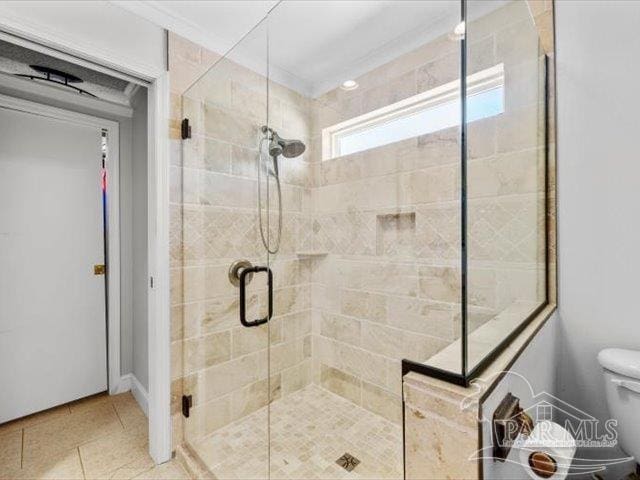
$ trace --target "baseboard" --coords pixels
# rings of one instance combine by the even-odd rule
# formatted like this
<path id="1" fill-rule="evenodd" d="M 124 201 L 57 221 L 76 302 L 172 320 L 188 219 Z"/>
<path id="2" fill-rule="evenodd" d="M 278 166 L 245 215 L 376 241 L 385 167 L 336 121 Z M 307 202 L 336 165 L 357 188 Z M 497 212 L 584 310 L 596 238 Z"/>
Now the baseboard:
<path id="1" fill-rule="evenodd" d="M 116 389 L 116 393 L 122 393 L 130 391 L 145 414 L 148 418 L 148 393 L 144 387 L 132 373 L 121 376 L 121 377 Z"/>
<path id="2" fill-rule="evenodd" d="M 132 385 L 131 390 L 134 397 L 143 411 L 148 418 L 148 395 L 147 391 L 134 375 L 131 375 L 132 381 Z"/>
<path id="3" fill-rule="evenodd" d="M 109 390 L 109 395 L 114 395 L 124 393 L 130 391 L 132 388 L 132 380 L 133 374 L 127 374 L 126 375 L 122 375 L 116 385 L 110 385 Z"/>

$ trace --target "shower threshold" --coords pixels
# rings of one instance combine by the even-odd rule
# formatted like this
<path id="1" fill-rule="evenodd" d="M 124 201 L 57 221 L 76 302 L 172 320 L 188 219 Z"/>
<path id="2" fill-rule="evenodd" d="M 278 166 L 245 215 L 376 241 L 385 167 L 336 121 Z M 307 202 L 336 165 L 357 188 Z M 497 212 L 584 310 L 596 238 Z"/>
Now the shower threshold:
<path id="1" fill-rule="evenodd" d="M 270 479 L 293 479 L 308 478 L 329 479 L 352 478 L 403 479 L 402 462 L 402 427 L 372 413 L 316 385 L 309 385 L 304 388 L 272 403 L 270 413 L 266 407 L 218 430 L 193 446 L 196 453 L 217 479 L 266 479 L 270 462 Z M 347 452 L 360 461 L 350 472 L 335 462 Z M 266 430 L 270 416 L 270 432 Z M 270 453 L 267 439 L 270 433 Z M 253 452 L 250 457 L 244 452 Z"/>

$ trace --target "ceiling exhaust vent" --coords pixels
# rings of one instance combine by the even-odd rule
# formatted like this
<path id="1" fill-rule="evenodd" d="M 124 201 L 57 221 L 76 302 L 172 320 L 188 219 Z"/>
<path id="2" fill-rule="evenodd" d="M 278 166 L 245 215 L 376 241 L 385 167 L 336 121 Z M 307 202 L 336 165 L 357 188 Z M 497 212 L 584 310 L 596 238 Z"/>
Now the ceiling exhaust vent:
<path id="1" fill-rule="evenodd" d="M 83 82 L 82 79 L 72 74 L 56 69 L 40 65 L 31 65 L 29 67 L 42 75 L 30 74 L 15 74 L 18 76 L 28 78 L 35 81 L 41 81 L 53 83 L 70 89 L 80 94 L 96 97 L 96 96 L 85 90 L 75 85 Z"/>

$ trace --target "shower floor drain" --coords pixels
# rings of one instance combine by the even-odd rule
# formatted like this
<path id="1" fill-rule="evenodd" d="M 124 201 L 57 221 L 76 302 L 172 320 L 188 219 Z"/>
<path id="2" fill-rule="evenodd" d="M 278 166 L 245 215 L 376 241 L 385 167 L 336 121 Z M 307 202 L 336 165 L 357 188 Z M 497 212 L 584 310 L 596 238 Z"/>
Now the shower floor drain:
<path id="1" fill-rule="evenodd" d="M 345 453 L 335 462 L 349 472 L 353 470 L 360 462 L 357 458 L 348 453 Z"/>

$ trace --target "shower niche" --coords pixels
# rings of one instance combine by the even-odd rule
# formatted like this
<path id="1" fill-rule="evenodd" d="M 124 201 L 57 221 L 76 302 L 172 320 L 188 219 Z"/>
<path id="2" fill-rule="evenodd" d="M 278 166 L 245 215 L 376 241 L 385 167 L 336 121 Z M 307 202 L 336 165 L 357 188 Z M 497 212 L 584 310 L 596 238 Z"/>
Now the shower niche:
<path id="1" fill-rule="evenodd" d="M 346 2 L 342 5 L 283 1 L 228 52 L 215 58 L 211 67 L 180 96 L 182 116 L 189 119 L 192 137 L 182 142 L 182 162 L 174 167 L 179 183 L 172 205 L 172 257 L 174 278 L 173 322 L 180 324 L 181 371 L 175 374 L 181 393 L 192 397 L 189 417 L 182 419 L 185 443 L 217 478 L 345 478 L 351 471 L 365 478 L 403 478 L 402 376 L 411 370 L 465 386 L 546 302 L 546 171 L 548 163 L 546 61 L 527 2 Z M 231 283 L 228 268 L 242 260 L 259 269 Z M 240 319 L 267 319 L 247 327 Z"/>

